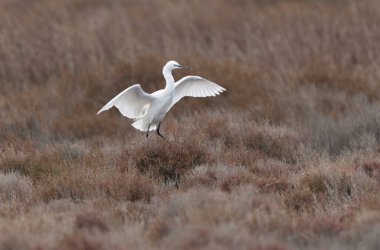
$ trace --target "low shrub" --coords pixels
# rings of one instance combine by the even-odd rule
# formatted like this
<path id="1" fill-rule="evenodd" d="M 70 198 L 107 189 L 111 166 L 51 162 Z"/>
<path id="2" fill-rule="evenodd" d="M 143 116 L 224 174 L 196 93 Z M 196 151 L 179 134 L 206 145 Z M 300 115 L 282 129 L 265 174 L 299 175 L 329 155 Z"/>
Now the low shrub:
<path id="1" fill-rule="evenodd" d="M 179 143 L 176 143 L 164 141 L 159 141 L 154 143 L 148 144 L 133 148 L 133 150 L 128 151 L 129 156 L 137 169 L 143 174 L 151 176 L 166 181 L 164 182 L 174 181 L 178 184 L 180 177 L 198 165 L 205 164 L 209 161 L 209 158 L 206 147 L 200 144 L 199 142 L 190 140 Z"/>

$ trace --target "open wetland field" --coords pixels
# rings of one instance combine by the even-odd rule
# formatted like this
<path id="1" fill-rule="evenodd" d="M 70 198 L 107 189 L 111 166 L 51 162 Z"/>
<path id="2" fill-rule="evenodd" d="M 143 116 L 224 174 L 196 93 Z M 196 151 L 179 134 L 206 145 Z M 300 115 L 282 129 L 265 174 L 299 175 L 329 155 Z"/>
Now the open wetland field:
<path id="1" fill-rule="evenodd" d="M 380 0 L 244 0 L 176 1 L 141 0 L 0 0 L 0 249 L 10 250 L 81 249 L 85 250 L 130 249 L 232 249 L 266 250 L 319 249 L 380 249 Z M 228 90 L 215 98 L 184 98 L 173 107 L 162 122 L 161 132 L 168 140 L 161 139 L 153 130 L 147 140 L 144 133 L 130 126 L 133 121 L 122 116 L 115 108 L 96 116 L 98 110 L 119 92 L 136 83 L 149 93 L 165 87 L 162 68 L 168 60 L 175 60 L 193 69 L 173 72 L 176 81 L 187 74 L 203 76 Z"/>

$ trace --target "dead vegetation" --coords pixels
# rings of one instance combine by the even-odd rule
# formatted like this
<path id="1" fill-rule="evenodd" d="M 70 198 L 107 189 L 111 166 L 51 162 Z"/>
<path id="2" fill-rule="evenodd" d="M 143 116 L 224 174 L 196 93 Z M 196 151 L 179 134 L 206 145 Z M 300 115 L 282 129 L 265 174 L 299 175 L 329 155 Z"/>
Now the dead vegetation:
<path id="1" fill-rule="evenodd" d="M 147 175 L 165 182 L 172 181 L 179 182 L 181 177 L 196 166 L 210 162 L 208 159 L 208 155 L 207 148 L 202 145 L 201 143 L 194 140 L 185 141 L 178 144 L 173 144 L 169 142 L 160 140 L 150 144 L 143 144 L 142 146 L 138 146 L 127 152 L 127 157 L 131 159 L 132 163 L 142 174 Z"/>
<path id="2" fill-rule="evenodd" d="M 61 1 L 39 0 L 1 0 L 0 5 L 0 249 L 297 249 L 377 249 L 380 229 L 380 157 L 379 79 L 380 51 L 379 37 L 380 5 L 376 0 L 318 1 L 244 1 L 185 1 L 73 0 Z M 162 124 L 162 131 L 169 141 L 162 140 L 152 133 L 148 140 L 115 110 L 96 116 L 98 109 L 119 91 L 134 83 L 140 83 L 145 91 L 153 91 L 163 86 L 162 65 L 171 58 L 194 68 L 190 74 L 201 75 L 224 86 L 228 91 L 217 98 L 185 99 L 173 108 Z M 176 79 L 190 72 L 175 72 Z"/>

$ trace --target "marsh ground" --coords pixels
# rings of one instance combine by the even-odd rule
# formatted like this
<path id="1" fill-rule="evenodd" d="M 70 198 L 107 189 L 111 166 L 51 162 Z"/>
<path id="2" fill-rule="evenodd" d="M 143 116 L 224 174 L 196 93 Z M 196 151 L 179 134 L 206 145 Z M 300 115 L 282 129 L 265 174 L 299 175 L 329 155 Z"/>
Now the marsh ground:
<path id="1" fill-rule="evenodd" d="M 0 249 L 377 249 L 380 244 L 380 156 L 380 73 L 380 4 L 377 0 L 348 1 L 243 1 L 213 0 L 209 1 L 35 0 L 0 0 Z M 224 86 L 229 91 L 216 98 L 182 100 L 167 116 L 162 128 L 169 142 L 153 136 L 148 140 L 115 110 L 96 116 L 96 112 L 113 96 L 133 83 L 139 82 L 147 92 L 164 86 L 161 69 L 165 62 L 172 59 L 193 67 L 191 74 L 200 75 Z M 177 71 L 176 78 L 189 73 Z"/>

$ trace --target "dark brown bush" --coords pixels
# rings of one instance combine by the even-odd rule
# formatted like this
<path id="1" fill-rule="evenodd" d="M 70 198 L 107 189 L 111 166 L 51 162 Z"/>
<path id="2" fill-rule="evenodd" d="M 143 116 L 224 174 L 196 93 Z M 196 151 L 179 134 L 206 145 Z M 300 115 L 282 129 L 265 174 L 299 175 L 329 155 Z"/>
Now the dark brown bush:
<path id="1" fill-rule="evenodd" d="M 208 163 L 209 158 L 208 155 L 207 150 L 200 142 L 189 140 L 191 141 L 177 142 L 157 141 L 153 143 L 145 144 L 139 147 L 134 148 L 132 151 L 127 151 L 137 169 L 142 173 L 166 181 L 179 181 L 180 177 L 196 166 Z"/>

